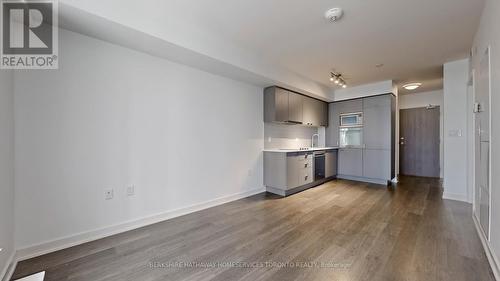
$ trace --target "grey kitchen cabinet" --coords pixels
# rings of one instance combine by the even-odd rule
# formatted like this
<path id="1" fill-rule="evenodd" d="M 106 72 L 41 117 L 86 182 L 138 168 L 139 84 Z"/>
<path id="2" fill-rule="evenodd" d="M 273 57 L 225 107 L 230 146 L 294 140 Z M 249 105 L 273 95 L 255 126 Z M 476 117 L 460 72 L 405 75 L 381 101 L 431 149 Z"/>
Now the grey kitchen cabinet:
<path id="1" fill-rule="evenodd" d="M 351 100 L 343 101 L 335 103 L 335 106 L 338 108 L 339 114 L 351 113 L 358 112 L 362 112 L 363 110 L 363 99 L 354 99 L 356 100 Z"/>
<path id="2" fill-rule="evenodd" d="M 325 156 L 325 178 L 329 178 L 333 177 L 337 175 L 337 158 L 338 158 L 337 154 L 337 150 L 329 150 L 331 151 L 326 151 Z"/>
<path id="3" fill-rule="evenodd" d="M 390 163 L 391 159 L 391 151 L 387 149 L 368 149 L 364 148 L 363 151 L 363 176 L 364 178 L 385 180 L 389 180 L 391 177 L 391 167 Z"/>
<path id="4" fill-rule="evenodd" d="M 303 97 L 300 95 L 278 87 L 269 87 L 264 90 L 264 121 L 266 122 L 289 123 L 302 124 L 303 104 Z"/>
<path id="5" fill-rule="evenodd" d="M 339 134 L 340 114 L 362 112 L 363 114 L 363 139 L 361 148 L 357 149 L 350 149 L 340 148 L 338 155 L 338 177 L 383 184 L 395 177 L 395 97 L 391 94 L 388 94 L 332 103 L 331 102 L 329 112 L 329 126 L 326 130 L 326 146 L 338 146 L 339 142 Z"/>
<path id="6" fill-rule="evenodd" d="M 328 126 L 328 103 L 313 98 L 309 98 L 305 97 L 303 105 L 303 124 L 311 126 Z"/>
<path id="7" fill-rule="evenodd" d="M 289 92 L 283 89 L 276 87 L 270 87 L 265 89 L 264 94 L 264 121 L 269 122 L 289 122 Z"/>
<path id="8" fill-rule="evenodd" d="M 339 146 L 339 136 L 340 116 L 341 114 L 359 112 L 363 111 L 363 99 L 357 99 L 355 100 L 351 100 L 332 103 L 329 104 L 328 114 L 329 118 L 328 122 L 328 126 L 326 129 L 326 146 Z"/>
<path id="9" fill-rule="evenodd" d="M 304 99 L 303 108 L 303 124 L 311 126 L 312 124 L 317 125 L 319 122 L 319 118 L 318 120 L 316 101 L 313 99 Z"/>
<path id="10" fill-rule="evenodd" d="M 298 155 L 296 156 L 287 156 L 289 157 L 293 157 L 297 159 L 298 164 L 295 171 L 295 176 L 296 176 L 298 180 L 299 186 L 302 186 L 313 182 L 313 154 L 309 153 L 298 153 Z"/>
<path id="11" fill-rule="evenodd" d="M 366 149 L 383 149 L 390 150 L 392 142 L 392 127 L 391 96 L 389 95 L 382 95 L 363 99 L 363 106 L 364 124 L 363 139 L 364 145 Z"/>
<path id="12" fill-rule="evenodd" d="M 320 100 L 308 97 L 279 87 L 273 86 L 274 87 L 269 87 L 264 90 L 264 121 L 278 123 L 301 124 L 312 126 L 328 126 L 328 104 Z"/>
<path id="13" fill-rule="evenodd" d="M 264 151 L 264 183 L 266 191 L 283 196 L 289 195 L 323 183 L 330 180 L 335 177 L 337 168 L 337 155 L 335 149 L 330 149 L 325 152 L 325 174 L 326 178 L 315 179 L 314 166 L 314 151 L 297 151 L 293 152 L 277 151 Z"/>
<path id="14" fill-rule="evenodd" d="M 299 162 L 299 157 L 294 155 L 287 155 L 286 158 L 286 166 L 287 164 L 286 171 L 286 178 L 287 180 L 285 186 L 282 186 L 286 189 L 289 189 L 294 188 L 299 186 L 299 179 L 296 172 L 299 167 L 300 163 Z"/>
<path id="15" fill-rule="evenodd" d="M 338 152 L 338 174 L 340 175 L 356 177 L 363 177 L 363 150 L 358 148 L 340 148 Z"/>
<path id="16" fill-rule="evenodd" d="M 288 153 L 284 153 L 264 152 L 264 183 L 266 186 L 286 191 L 312 182 L 313 180 L 313 156 L 312 152 Z"/>
<path id="17" fill-rule="evenodd" d="M 291 92 L 289 92 L 288 97 L 289 97 L 288 112 L 289 116 L 288 117 L 289 121 L 295 123 L 303 123 L 303 109 L 304 97 L 301 95 Z"/>
<path id="18" fill-rule="evenodd" d="M 327 127 L 328 126 L 329 118 L 328 109 L 329 111 L 329 104 L 325 102 L 321 101 L 316 101 L 316 102 L 318 109 L 318 116 L 319 121 L 318 125 L 323 127 Z"/>
<path id="19" fill-rule="evenodd" d="M 325 135 L 326 146 L 335 147 L 339 146 L 339 132 L 340 118 L 340 114 L 339 107 L 335 104 L 337 103 L 331 103 L 329 104 L 328 115 L 329 117 L 328 126 L 325 131 L 326 137 Z"/>

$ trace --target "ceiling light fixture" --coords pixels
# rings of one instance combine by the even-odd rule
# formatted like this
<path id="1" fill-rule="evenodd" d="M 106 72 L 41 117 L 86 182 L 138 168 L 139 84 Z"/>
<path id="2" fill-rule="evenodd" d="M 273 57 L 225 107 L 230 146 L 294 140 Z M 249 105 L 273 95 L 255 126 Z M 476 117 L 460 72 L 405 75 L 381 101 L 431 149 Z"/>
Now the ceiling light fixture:
<path id="1" fill-rule="evenodd" d="M 324 15 L 326 19 L 330 21 L 331 22 L 335 22 L 340 19 L 343 15 L 343 10 L 340 8 L 333 8 L 328 10 L 327 10 Z"/>
<path id="2" fill-rule="evenodd" d="M 345 81 L 343 77 L 342 78 L 342 74 L 338 73 L 331 72 L 330 75 L 330 81 L 332 81 L 336 84 L 344 88 L 348 87 L 347 86 Z"/>
<path id="3" fill-rule="evenodd" d="M 403 89 L 404 88 L 407 90 L 414 90 L 418 88 L 423 84 L 421 83 L 411 83 L 403 85 Z"/>

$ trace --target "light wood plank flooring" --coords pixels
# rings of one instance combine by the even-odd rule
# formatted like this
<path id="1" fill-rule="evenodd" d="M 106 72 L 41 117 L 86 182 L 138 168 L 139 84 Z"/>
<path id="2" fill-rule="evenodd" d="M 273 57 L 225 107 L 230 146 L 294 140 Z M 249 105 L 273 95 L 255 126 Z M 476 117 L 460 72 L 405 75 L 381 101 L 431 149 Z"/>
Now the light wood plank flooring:
<path id="1" fill-rule="evenodd" d="M 265 193 L 153 225 L 32 259 L 19 263 L 13 277 L 15 279 L 43 270 L 48 281 L 65 280 L 128 280 L 132 281 L 153 280 L 325 280 L 343 281 L 372 280 L 394 280 L 417 281 L 424 280 L 483 281 L 494 280 L 471 217 L 471 205 L 441 199 L 442 191 L 438 180 L 404 176 L 396 188 L 391 188 L 342 180 L 334 181 L 286 198 L 281 198 Z"/>

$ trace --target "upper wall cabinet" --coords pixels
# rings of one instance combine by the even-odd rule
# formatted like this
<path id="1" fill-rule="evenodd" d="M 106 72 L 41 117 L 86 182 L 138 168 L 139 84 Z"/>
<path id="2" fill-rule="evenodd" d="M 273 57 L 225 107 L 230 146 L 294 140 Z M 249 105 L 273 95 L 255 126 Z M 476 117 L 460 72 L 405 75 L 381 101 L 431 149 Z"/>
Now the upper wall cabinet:
<path id="1" fill-rule="evenodd" d="M 264 89 L 264 121 L 269 122 L 293 124 L 302 124 L 310 126 L 328 126 L 328 104 L 324 102 L 295 93 L 275 86 Z"/>
<path id="2" fill-rule="evenodd" d="M 296 124 L 302 124 L 303 120 L 303 101 L 302 96 L 278 87 L 269 87 L 264 90 L 264 121 L 267 122 L 287 123 Z"/>
<path id="3" fill-rule="evenodd" d="M 288 92 L 288 121 L 295 123 L 303 123 L 303 104 L 304 100 L 303 96 L 300 95 L 292 92 Z"/>
<path id="4" fill-rule="evenodd" d="M 311 126 L 328 126 L 328 104 L 322 101 L 311 98 L 304 97 L 303 112 L 303 124 Z"/>

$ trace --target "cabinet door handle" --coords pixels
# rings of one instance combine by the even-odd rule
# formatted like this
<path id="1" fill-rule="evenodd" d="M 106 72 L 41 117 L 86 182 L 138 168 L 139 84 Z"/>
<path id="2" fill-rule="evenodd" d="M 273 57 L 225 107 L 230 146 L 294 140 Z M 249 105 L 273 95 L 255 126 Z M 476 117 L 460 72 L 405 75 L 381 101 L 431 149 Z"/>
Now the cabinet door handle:
<path id="1" fill-rule="evenodd" d="M 309 179 L 308 178 L 307 174 L 305 177 L 305 180 Z"/>
<path id="2" fill-rule="evenodd" d="M 304 168 L 307 168 L 308 166 L 307 162 L 305 165 L 304 163 Z"/>

